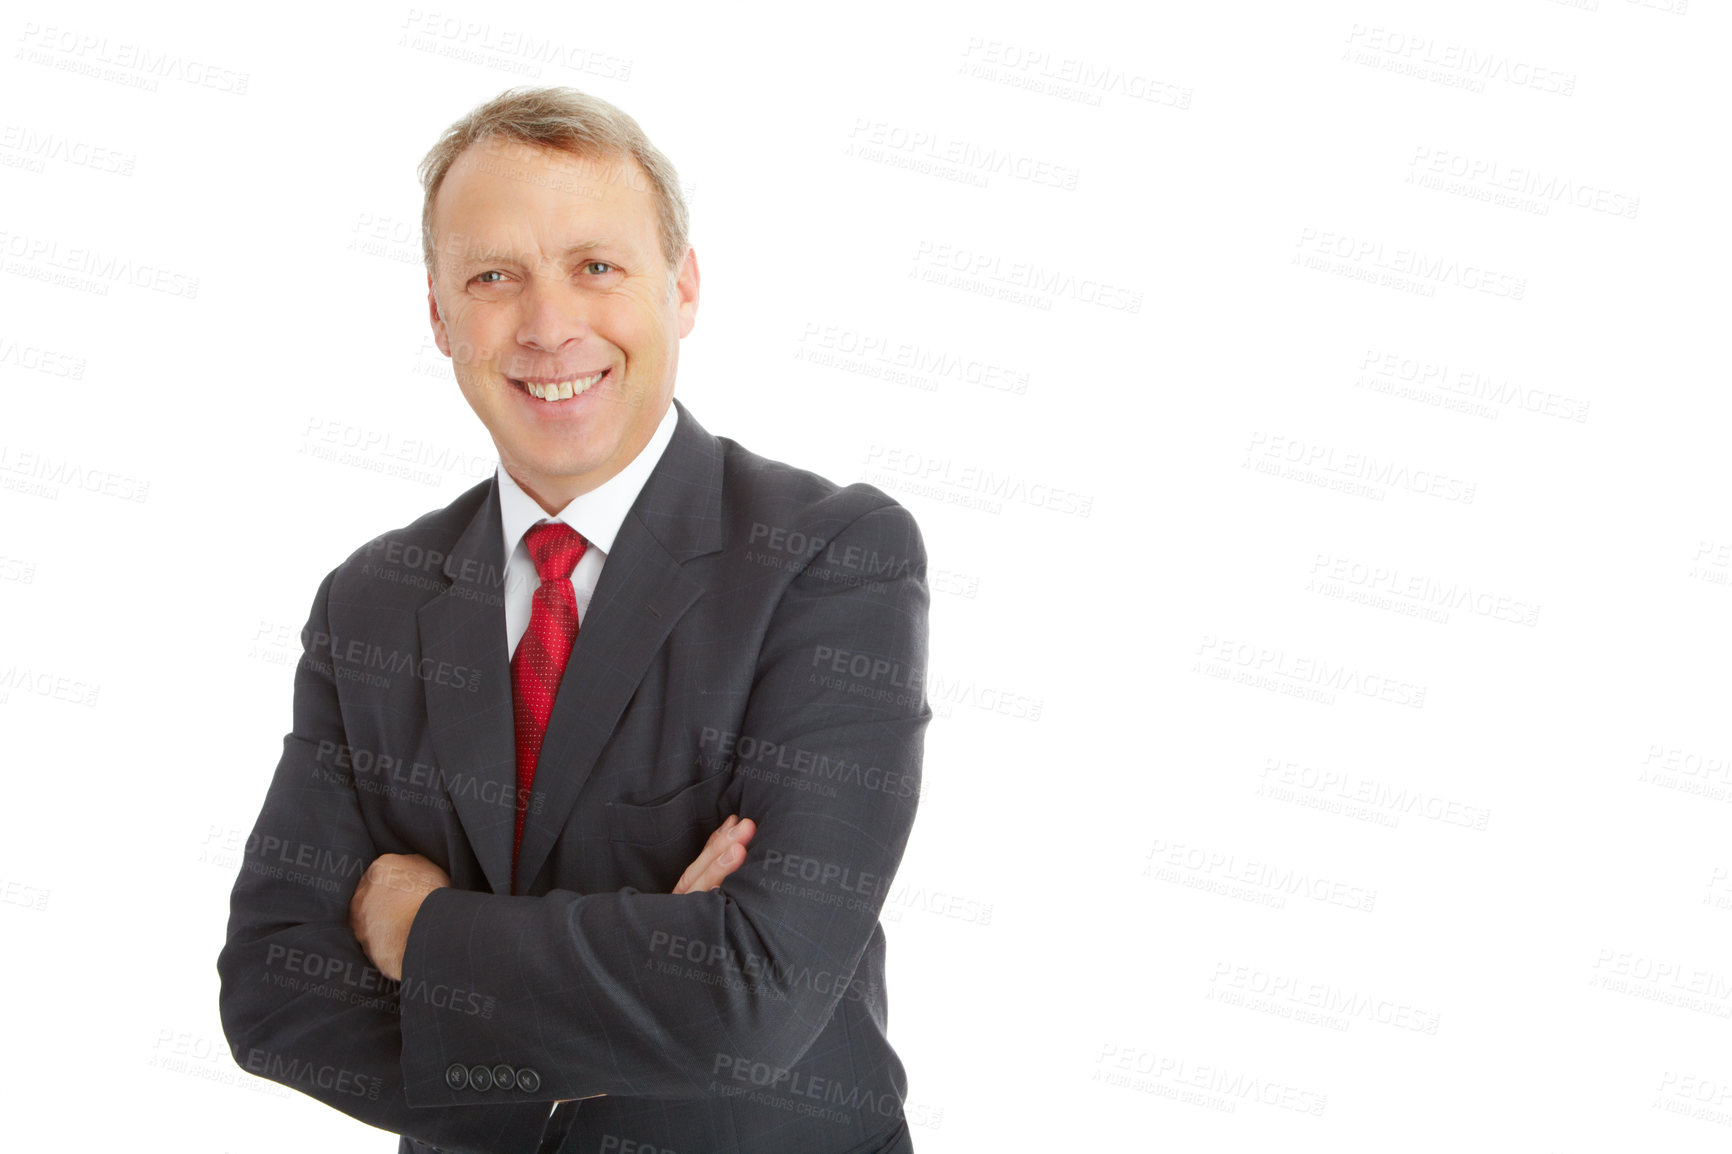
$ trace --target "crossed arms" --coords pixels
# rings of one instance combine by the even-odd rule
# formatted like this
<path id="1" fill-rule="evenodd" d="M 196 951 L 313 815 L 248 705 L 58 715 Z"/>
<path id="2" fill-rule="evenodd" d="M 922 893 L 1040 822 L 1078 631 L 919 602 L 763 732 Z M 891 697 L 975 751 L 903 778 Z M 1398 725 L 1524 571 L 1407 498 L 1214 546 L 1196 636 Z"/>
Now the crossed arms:
<path id="1" fill-rule="evenodd" d="M 382 854 L 372 862 L 360 879 L 350 904 L 349 925 L 369 962 L 393 983 L 402 981 L 402 959 L 414 918 L 426 896 L 436 889 L 451 887 L 451 880 L 444 870 L 421 854 Z M 745 861 L 746 849 L 755 831 L 754 822 L 731 814 L 709 838 L 698 857 L 689 865 L 670 892 L 674 894 L 711 891 Z"/>
<path id="2" fill-rule="evenodd" d="M 893 877 L 912 825 L 927 708 L 921 694 L 886 703 L 834 678 L 813 677 L 815 653 L 886 652 L 923 679 L 927 601 L 923 550 L 912 519 L 896 505 L 881 505 L 816 528 L 844 556 L 899 557 L 914 562 L 870 586 L 807 570 L 791 575 L 757 637 L 750 697 L 729 725 L 759 748 L 802 751 L 857 770 L 855 782 L 829 798 L 792 785 L 789 775 L 735 767 L 722 809 L 752 816 L 718 830 L 670 893 L 555 891 L 522 898 L 457 888 L 430 856 L 390 853 L 360 805 L 356 782 L 322 763 L 321 748 L 351 740 L 346 721 L 369 713 L 338 693 L 341 671 L 304 657 L 296 675 L 295 721 L 251 841 L 318 846 L 316 858 L 367 864 L 296 882 L 246 863 L 236 883 L 227 945 L 219 960 L 225 1033 L 242 1068 L 283 1082 L 370 1124 L 452 1150 L 535 1150 L 553 1101 L 602 1095 L 679 1099 L 714 1094 L 718 1055 L 742 1055 L 783 1069 L 797 1063 L 846 997 L 862 996 L 846 984 L 878 930 L 882 885 L 842 905 L 794 892 L 769 870 L 745 866 L 745 844 L 753 841 L 752 858 L 843 863 L 854 877 Z M 654 968 L 678 942 L 752 976 L 751 982 L 668 979 Z M 447 1082 L 448 1066 L 473 1062 L 535 1069 L 535 1083 L 483 1094 Z M 354 632 L 332 590 L 340 570 L 322 584 L 307 627 L 316 636 Z M 799 978 L 815 972 L 842 976 L 825 984 Z"/>

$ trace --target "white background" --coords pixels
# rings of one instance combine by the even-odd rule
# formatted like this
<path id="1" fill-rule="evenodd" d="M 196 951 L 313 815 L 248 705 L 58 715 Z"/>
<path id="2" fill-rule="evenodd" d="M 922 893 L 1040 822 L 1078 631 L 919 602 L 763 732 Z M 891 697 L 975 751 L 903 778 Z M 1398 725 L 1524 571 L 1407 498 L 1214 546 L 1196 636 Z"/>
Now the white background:
<path id="1" fill-rule="evenodd" d="M 414 165 L 445 124 L 512 83 L 573 84 L 621 104 L 675 162 L 690 192 L 704 291 L 677 392 L 709 430 L 842 481 L 872 480 L 916 512 L 935 568 L 927 795 L 889 907 L 892 1021 L 919 1150 L 1725 1149 L 1732 1136 L 1732 743 L 1725 724 L 1732 541 L 1726 481 L 1725 13 L 1699 0 L 1455 3 L 708 5 L 222 6 L 27 4 L 5 22 L 0 244 L 0 714 L 8 779 L 0 867 L 9 1146 L 75 1150 L 93 1133 L 181 1151 L 390 1150 L 392 1139 L 235 1068 L 220 1037 L 215 967 L 230 884 L 288 724 L 295 640 L 320 577 L 360 543 L 451 499 L 492 469 L 491 447 L 428 341 Z"/>

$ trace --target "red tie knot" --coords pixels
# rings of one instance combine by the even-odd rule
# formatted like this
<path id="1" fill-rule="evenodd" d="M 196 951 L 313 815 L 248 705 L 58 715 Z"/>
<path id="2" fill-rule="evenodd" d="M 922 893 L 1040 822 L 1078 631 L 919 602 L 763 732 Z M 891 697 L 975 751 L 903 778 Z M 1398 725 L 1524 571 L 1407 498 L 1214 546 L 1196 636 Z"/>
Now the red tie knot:
<path id="1" fill-rule="evenodd" d="M 526 546 L 541 581 L 563 580 L 569 577 L 587 548 L 587 541 L 566 523 L 552 521 L 541 521 L 527 531 L 525 538 Z"/>

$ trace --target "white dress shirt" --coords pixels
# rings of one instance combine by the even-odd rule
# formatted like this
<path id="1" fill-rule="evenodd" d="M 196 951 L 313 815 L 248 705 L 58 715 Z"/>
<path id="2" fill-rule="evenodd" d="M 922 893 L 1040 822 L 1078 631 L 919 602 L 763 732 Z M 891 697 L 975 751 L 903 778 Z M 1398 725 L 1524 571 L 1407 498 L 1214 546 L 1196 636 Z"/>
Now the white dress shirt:
<path id="1" fill-rule="evenodd" d="M 566 522 L 589 543 L 570 578 L 581 628 L 604 564 L 626 516 L 671 439 L 679 416 L 671 403 L 647 444 L 624 469 L 595 489 L 575 498 L 556 515 L 551 517 L 501 466 L 497 468 L 505 558 L 504 605 L 509 657 L 513 653 L 529 624 L 533 594 L 541 583 L 523 538 L 527 531 L 542 520 Z"/>

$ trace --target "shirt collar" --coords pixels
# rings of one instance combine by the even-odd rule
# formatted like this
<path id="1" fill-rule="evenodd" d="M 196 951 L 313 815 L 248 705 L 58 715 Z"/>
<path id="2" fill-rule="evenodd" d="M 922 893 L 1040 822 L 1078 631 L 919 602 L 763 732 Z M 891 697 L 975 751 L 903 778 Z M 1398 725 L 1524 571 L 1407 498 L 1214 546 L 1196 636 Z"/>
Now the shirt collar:
<path id="1" fill-rule="evenodd" d="M 542 519 L 566 522 L 604 555 L 612 551 L 616 538 L 626 516 L 670 442 L 678 420 L 677 408 L 671 403 L 646 445 L 620 472 L 596 488 L 571 500 L 557 515 L 550 517 L 501 465 L 496 468 L 502 520 L 504 555 L 509 562 L 525 532 Z"/>

